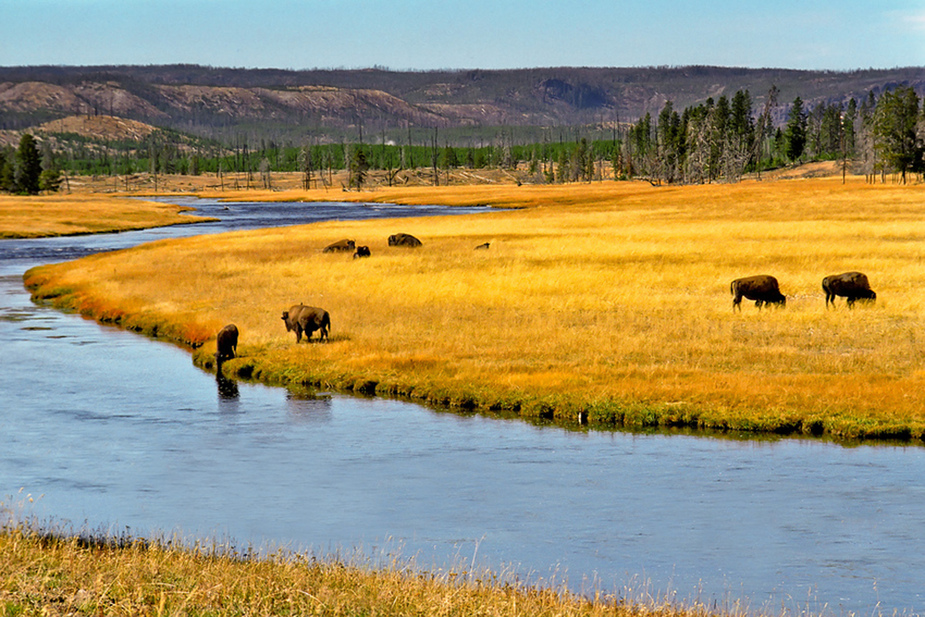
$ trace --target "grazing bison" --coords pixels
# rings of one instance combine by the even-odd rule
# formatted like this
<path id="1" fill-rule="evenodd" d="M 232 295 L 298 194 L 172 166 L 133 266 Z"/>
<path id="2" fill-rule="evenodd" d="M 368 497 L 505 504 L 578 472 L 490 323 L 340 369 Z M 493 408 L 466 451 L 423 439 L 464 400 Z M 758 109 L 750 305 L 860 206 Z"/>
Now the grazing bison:
<path id="1" fill-rule="evenodd" d="M 391 246 L 410 247 L 414 248 L 422 246 L 422 242 L 412 235 L 404 233 L 400 233 L 389 236 L 388 241 L 388 245 Z"/>
<path id="2" fill-rule="evenodd" d="M 368 246 L 361 245 L 356 247 L 356 251 L 353 256 L 354 259 L 368 257 L 372 256 L 370 250 Z"/>
<path id="3" fill-rule="evenodd" d="M 485 243 L 479 245 L 475 247 L 475 250 L 485 250 L 489 249 L 490 244 L 489 242 L 485 242 Z"/>
<path id="4" fill-rule="evenodd" d="M 826 309 L 831 303 L 834 308 L 836 296 L 846 297 L 848 308 L 853 307 L 855 301 L 859 300 L 872 301 L 876 299 L 876 294 L 870 287 L 867 276 L 860 272 L 848 272 L 825 277 L 822 281 L 822 287 L 825 293 Z"/>
<path id="5" fill-rule="evenodd" d="M 233 324 L 228 324 L 221 329 L 217 334 L 216 343 L 217 350 L 215 355 L 217 363 L 221 364 L 225 359 L 233 359 L 235 356 L 239 333 L 238 328 Z"/>
<path id="6" fill-rule="evenodd" d="M 768 275 L 758 275 L 732 280 L 730 287 L 731 292 L 734 297 L 733 308 L 741 310 L 741 301 L 743 297 L 754 301 L 759 310 L 764 304 L 777 304 L 782 306 L 786 304 L 786 297 L 780 293 L 777 279 Z"/>
<path id="7" fill-rule="evenodd" d="M 304 331 L 307 341 L 309 342 L 312 334 L 318 329 L 321 342 L 328 338 L 330 327 L 331 327 L 329 313 L 323 309 L 299 304 L 292 306 L 289 310 L 282 313 L 282 319 L 286 326 L 287 331 L 296 331 L 296 343 L 300 342 Z"/>
<path id="8" fill-rule="evenodd" d="M 323 253 L 340 252 L 353 252 L 355 249 L 355 240 L 343 239 L 329 245 L 323 249 Z"/>

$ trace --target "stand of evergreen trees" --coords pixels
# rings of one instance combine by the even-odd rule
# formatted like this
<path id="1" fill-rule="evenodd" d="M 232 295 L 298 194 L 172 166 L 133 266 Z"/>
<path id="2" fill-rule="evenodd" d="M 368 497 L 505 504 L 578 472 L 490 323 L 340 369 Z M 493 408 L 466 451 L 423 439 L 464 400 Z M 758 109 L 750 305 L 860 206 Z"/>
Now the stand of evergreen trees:
<path id="1" fill-rule="evenodd" d="M 0 149 L 0 190 L 15 194 L 36 195 L 41 191 L 53 192 L 58 190 L 60 182 L 60 173 L 52 159 L 44 160 L 34 137 L 28 133 L 21 136 L 18 149 Z"/>
<path id="2" fill-rule="evenodd" d="M 925 173 L 925 109 L 912 87 L 900 87 L 876 99 L 873 94 L 859 104 L 854 98 L 845 103 L 821 103 L 809 111 L 798 96 L 790 106 L 786 123 L 776 128 L 772 126 L 770 113 L 777 95 L 776 91 L 769 92 L 763 109 L 756 114 L 749 91 L 738 91 L 730 101 L 724 95 L 678 113 L 668 101 L 655 122 L 648 114 L 634 124 L 621 146 L 617 167 L 623 176 L 645 176 L 657 182 L 693 183 L 738 180 L 745 174 L 803 162 L 837 160 L 854 163 L 854 170 L 872 179 L 878 174 L 897 173 L 904 183 L 909 173 Z"/>

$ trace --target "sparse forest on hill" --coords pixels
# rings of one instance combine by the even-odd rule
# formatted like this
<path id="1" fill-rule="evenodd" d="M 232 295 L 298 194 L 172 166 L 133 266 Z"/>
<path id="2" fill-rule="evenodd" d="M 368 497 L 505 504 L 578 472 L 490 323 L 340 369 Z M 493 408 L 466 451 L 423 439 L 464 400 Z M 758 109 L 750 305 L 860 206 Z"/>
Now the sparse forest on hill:
<path id="1" fill-rule="evenodd" d="M 33 192 L 34 182 L 26 189 L 17 145 L 23 134 L 35 135 L 46 177 L 45 191 L 73 175 L 125 176 L 139 174 L 159 175 L 208 173 L 241 175 L 246 185 L 270 189 L 272 172 L 302 172 L 304 188 L 335 185 L 334 172 L 347 171 L 344 187 L 364 189 L 376 169 L 376 183 L 408 182 L 408 169 L 433 184 L 447 183 L 450 170 L 505 169 L 517 183 L 551 183 L 644 177 L 655 183 L 735 182 L 743 175 L 810 161 L 842 161 L 845 173 L 896 174 L 904 181 L 921 170 L 925 122 L 920 97 L 925 91 L 925 68 L 842 73 L 700 67 L 633 69 L 535 69 L 515 71 L 395 72 L 380 69 L 365 71 L 252 71 L 190 66 L 162 67 L 0 67 L 0 145 L 0 188 L 12 192 Z"/>

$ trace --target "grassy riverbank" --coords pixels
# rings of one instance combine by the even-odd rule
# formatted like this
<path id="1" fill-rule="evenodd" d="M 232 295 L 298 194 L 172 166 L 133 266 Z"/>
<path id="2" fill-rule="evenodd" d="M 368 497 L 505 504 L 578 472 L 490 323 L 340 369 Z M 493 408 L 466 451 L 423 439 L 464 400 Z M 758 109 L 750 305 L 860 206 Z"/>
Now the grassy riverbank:
<path id="1" fill-rule="evenodd" d="M 209 220 L 205 218 L 180 214 L 191 209 L 173 205 L 105 195 L 82 194 L 78 195 L 24 196 L 0 195 L 0 238 L 31 238 L 124 231 Z"/>
<path id="2" fill-rule="evenodd" d="M 681 607 L 646 595 L 645 590 L 625 589 L 623 597 L 603 596 L 586 600 L 562 590 L 531 588 L 489 575 L 471 574 L 466 567 L 434 573 L 419 573 L 400 563 L 384 568 L 372 568 L 334 560 L 282 553 L 267 559 L 245 559 L 222 556 L 212 546 L 199 550 L 173 548 L 164 544 L 131 542 L 121 547 L 112 542 L 62 538 L 14 530 L 0 532 L 0 614 L 5 615 L 270 615 L 378 615 L 383 617 L 412 615 L 583 616 L 616 616 L 651 615 L 674 617 L 717 614 L 700 605 Z"/>
<path id="3" fill-rule="evenodd" d="M 677 426 L 861 438 L 925 438 L 925 384 L 923 327 L 925 323 L 925 186 L 868 185 L 859 179 L 818 179 L 681 187 L 653 187 L 646 183 L 601 183 L 566 186 L 495 186 L 383 189 L 372 193 L 341 193 L 336 198 L 403 203 L 489 204 L 523 209 L 470 216 L 386 221 L 338 222 L 170 241 L 29 271 L 25 281 L 36 297 L 112 323 L 196 346 L 195 362 L 211 367 L 215 332 L 229 321 L 241 328 L 240 357 L 225 364 L 225 374 L 296 387 L 306 385 L 399 396 L 469 409 L 500 409 L 574 422 L 582 413 L 592 425 Z M 879 298 L 873 306 L 826 310 L 820 285 L 823 276 L 849 270 L 866 271 Z M 296 345 L 280 320 L 281 311 L 298 302 L 324 307 L 331 312 L 333 328 L 329 344 Z M 760 272 L 776 276 L 789 300 L 784 310 L 758 310 L 748 301 L 734 314 L 729 289 L 731 279 Z M 321 252 L 322 247 L 345 237 L 371 248 L 369 260 Z M 412 233 L 425 243 L 415 251 L 387 247 L 387 236 L 400 231 Z M 247 198 L 332 200 L 325 191 L 255 194 Z M 489 241 L 488 251 L 472 250 Z"/>

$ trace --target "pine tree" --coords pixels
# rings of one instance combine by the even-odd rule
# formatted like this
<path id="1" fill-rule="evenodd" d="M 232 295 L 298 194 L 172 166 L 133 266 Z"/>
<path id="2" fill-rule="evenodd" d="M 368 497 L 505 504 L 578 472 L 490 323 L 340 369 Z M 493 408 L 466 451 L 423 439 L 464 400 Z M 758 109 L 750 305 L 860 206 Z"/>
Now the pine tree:
<path id="1" fill-rule="evenodd" d="M 0 148 L 0 190 L 12 192 L 14 189 L 14 173 L 13 154 L 12 149 L 8 152 Z"/>
<path id="2" fill-rule="evenodd" d="M 353 185 L 359 190 L 361 190 L 365 182 L 369 168 L 368 160 L 365 152 L 362 146 L 356 146 L 353 150 L 353 154 L 350 163 L 350 168 Z"/>
<path id="3" fill-rule="evenodd" d="M 892 92 L 885 93 L 878 102 L 874 115 L 873 129 L 876 153 L 887 168 L 901 173 L 901 181 L 905 184 L 907 172 L 913 169 L 922 146 L 921 141 L 917 134 L 917 124 L 919 117 L 919 100 L 914 90 L 910 87 L 901 87 Z"/>
<path id="4" fill-rule="evenodd" d="M 40 188 L 40 179 L 42 171 L 41 156 L 32 134 L 25 134 L 21 137 L 17 157 L 17 162 L 15 180 L 15 188 L 16 192 L 32 195 L 38 195 Z"/>
<path id="5" fill-rule="evenodd" d="M 806 141 L 807 117 L 803 107 L 803 100 L 798 96 L 794 101 L 789 112 L 787 125 L 785 133 L 786 149 L 786 156 L 792 161 L 798 160 L 804 153 Z"/>

